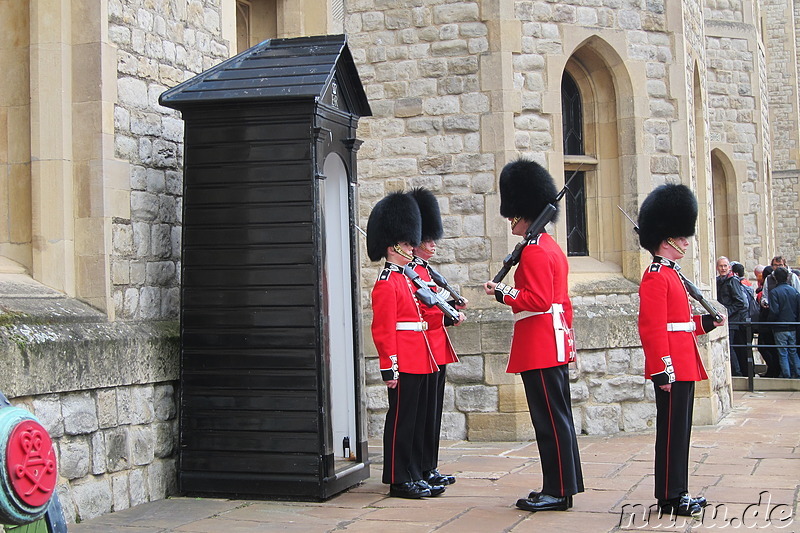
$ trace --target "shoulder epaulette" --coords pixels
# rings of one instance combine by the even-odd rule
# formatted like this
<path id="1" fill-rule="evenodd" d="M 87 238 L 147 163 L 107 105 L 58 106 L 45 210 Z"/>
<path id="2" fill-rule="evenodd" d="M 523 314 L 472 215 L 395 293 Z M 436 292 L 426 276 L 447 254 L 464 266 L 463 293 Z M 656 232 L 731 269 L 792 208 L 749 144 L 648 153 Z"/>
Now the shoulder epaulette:
<path id="1" fill-rule="evenodd" d="M 378 280 L 384 281 L 388 279 L 392 272 L 400 272 L 400 267 L 392 263 L 387 262 L 382 270 L 379 275 Z"/>

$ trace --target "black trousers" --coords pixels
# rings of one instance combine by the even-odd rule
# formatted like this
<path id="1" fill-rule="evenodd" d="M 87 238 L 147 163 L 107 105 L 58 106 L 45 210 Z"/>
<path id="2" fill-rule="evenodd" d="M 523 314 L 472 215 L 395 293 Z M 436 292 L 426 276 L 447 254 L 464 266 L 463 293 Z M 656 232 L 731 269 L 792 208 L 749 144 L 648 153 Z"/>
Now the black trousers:
<path id="1" fill-rule="evenodd" d="M 695 382 L 689 381 L 677 381 L 672 383 L 671 392 L 665 392 L 659 386 L 655 386 L 655 396 L 657 411 L 655 451 L 655 497 L 660 500 L 678 498 L 683 493 L 688 491 L 689 450 L 691 433 Z"/>
<path id="2" fill-rule="evenodd" d="M 521 373 L 529 409 L 536 436 L 542 468 L 543 480 L 542 493 L 559 497 L 569 496 L 584 491 L 584 487 L 579 453 L 572 415 L 568 368 L 567 364 L 554 367 L 527 371 Z"/>
<path id="3" fill-rule="evenodd" d="M 425 427 L 428 417 L 428 411 L 430 384 L 434 374 L 411 374 L 400 372 L 397 387 L 393 389 L 387 387 L 389 406 L 386 417 L 383 440 L 384 454 L 383 483 L 392 484 L 422 480 L 422 463 L 425 444 Z"/>
<path id="4" fill-rule="evenodd" d="M 427 472 L 432 470 L 437 469 L 440 441 L 441 425 L 446 376 L 446 364 L 439 365 L 440 370 L 431 376 L 430 383 L 428 409 L 428 416 L 425 428 L 425 438 L 426 444 L 423 453 L 423 460 L 422 464 L 423 472 Z"/>
<path id="5" fill-rule="evenodd" d="M 752 349 L 741 345 L 750 344 L 752 341 L 752 329 L 750 329 L 751 333 L 750 337 L 747 336 L 747 328 L 744 326 L 738 326 L 737 329 L 731 331 L 731 343 L 739 346 L 732 349 L 735 353 L 737 360 L 737 365 L 740 375 L 744 376 L 748 376 L 748 356 Z"/>
<path id="6" fill-rule="evenodd" d="M 779 377 L 781 373 L 777 348 L 771 348 L 761 346 L 763 345 L 776 345 L 773 329 L 769 326 L 760 326 L 758 337 L 758 350 L 767 365 L 766 377 Z"/>

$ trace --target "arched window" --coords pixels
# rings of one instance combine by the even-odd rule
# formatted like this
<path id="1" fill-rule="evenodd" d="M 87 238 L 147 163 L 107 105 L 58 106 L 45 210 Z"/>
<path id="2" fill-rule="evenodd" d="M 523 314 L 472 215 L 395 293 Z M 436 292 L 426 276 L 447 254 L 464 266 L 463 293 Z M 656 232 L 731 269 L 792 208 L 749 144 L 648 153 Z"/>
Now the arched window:
<path id="1" fill-rule="evenodd" d="M 579 89 L 575 81 L 569 73 L 565 71 L 562 77 L 561 89 L 562 107 L 563 141 L 565 155 L 584 155 L 583 132 L 583 116 L 581 97 Z"/>
<path id="2" fill-rule="evenodd" d="M 565 183 L 569 183 L 566 198 L 567 247 L 569 256 L 589 256 L 587 231 L 585 173 L 578 170 L 565 172 Z M 578 87 L 575 81 L 569 73 L 565 71 L 562 77 L 561 89 L 562 109 L 563 145 L 565 156 L 574 155 L 584 155 L 583 114 L 581 95 Z"/>
<path id="3" fill-rule="evenodd" d="M 638 243 L 630 226 L 618 206 L 630 213 L 635 213 L 638 196 L 635 177 L 636 167 L 637 141 L 641 128 L 637 126 L 631 80 L 622 60 L 614 48 L 599 37 L 594 36 L 582 41 L 553 79 L 561 90 L 560 109 L 553 109 L 554 114 L 562 114 L 558 124 L 562 150 L 564 179 L 570 192 L 564 199 L 564 214 L 558 223 L 559 240 L 567 251 L 572 267 L 583 272 L 620 272 L 627 278 L 638 281 L 641 275 Z"/>

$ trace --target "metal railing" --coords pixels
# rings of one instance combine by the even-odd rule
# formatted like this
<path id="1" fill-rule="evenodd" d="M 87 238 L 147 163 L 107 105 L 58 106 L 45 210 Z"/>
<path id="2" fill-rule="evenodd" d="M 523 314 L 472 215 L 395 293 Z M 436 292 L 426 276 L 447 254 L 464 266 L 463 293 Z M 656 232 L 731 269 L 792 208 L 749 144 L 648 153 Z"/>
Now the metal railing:
<path id="1" fill-rule="evenodd" d="M 766 344 L 753 344 L 752 341 L 748 344 L 730 344 L 730 348 L 742 348 L 740 347 L 750 348 L 747 357 L 747 367 L 746 376 L 748 379 L 748 392 L 754 392 L 754 384 L 755 364 L 753 354 L 753 348 L 757 349 L 762 348 L 776 348 L 793 347 L 800 350 L 800 346 L 796 338 L 796 343 L 788 345 Z M 744 326 L 746 338 L 751 339 L 755 339 L 759 328 L 763 326 L 776 326 L 774 325 L 800 327 L 800 322 L 771 322 L 763 321 L 753 322 L 749 319 L 741 322 L 728 322 L 727 326 Z M 729 355 L 736 356 L 734 353 Z"/>

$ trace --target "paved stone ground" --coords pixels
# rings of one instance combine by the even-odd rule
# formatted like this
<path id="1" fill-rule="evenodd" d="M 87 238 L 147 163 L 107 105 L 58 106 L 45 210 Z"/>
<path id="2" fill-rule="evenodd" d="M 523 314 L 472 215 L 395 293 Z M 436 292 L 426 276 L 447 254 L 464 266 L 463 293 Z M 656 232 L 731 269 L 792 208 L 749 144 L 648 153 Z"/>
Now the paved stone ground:
<path id="1" fill-rule="evenodd" d="M 440 497 L 422 500 L 388 499 L 386 486 L 380 484 L 380 442 L 371 451 L 376 460 L 371 467 L 372 475 L 366 482 L 323 503 L 299 503 L 183 498 L 157 501 L 69 527 L 71 533 L 119 532 L 138 533 L 172 532 L 221 533 L 292 531 L 309 533 L 334 531 L 410 533 L 425 532 L 529 532 L 700 531 L 757 529 L 761 531 L 800 532 L 798 497 L 800 493 L 800 392 L 735 392 L 735 410 L 716 426 L 696 427 L 693 432 L 690 487 L 693 493 L 706 496 L 712 503 L 701 520 L 660 518 L 646 512 L 653 502 L 653 433 L 621 434 L 610 437 L 579 437 L 587 492 L 576 496 L 573 509 L 567 512 L 528 513 L 515 509 L 514 501 L 541 485 L 540 467 L 535 443 L 488 443 L 454 442 L 443 443 L 440 471 L 456 474 L 459 480 Z"/>

